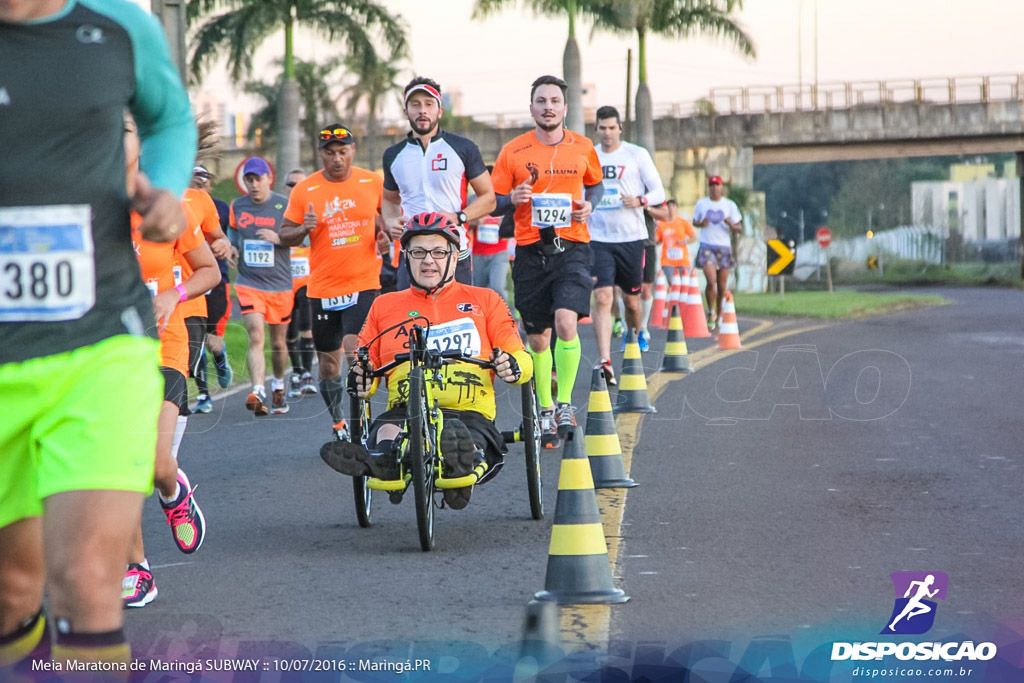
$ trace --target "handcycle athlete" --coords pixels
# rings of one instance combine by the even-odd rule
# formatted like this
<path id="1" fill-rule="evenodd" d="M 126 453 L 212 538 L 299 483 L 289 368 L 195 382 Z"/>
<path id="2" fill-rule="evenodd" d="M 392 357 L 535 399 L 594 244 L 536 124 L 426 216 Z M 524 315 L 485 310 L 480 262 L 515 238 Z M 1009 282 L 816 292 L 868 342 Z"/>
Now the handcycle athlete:
<path id="1" fill-rule="evenodd" d="M 429 321 L 428 347 L 443 352 L 457 350 L 476 359 L 489 359 L 495 376 L 510 384 L 527 384 L 532 376 L 533 362 L 525 350 L 515 322 L 505 302 L 493 290 L 461 284 L 454 279 L 460 239 L 453 223 L 441 213 L 425 213 L 412 216 L 401 239 L 410 276 L 411 289 L 382 295 L 375 300 L 359 335 L 359 346 L 366 349 L 367 363 L 352 363 L 348 381 L 361 399 L 374 394 L 379 383 L 372 378 L 374 369 L 393 364 L 398 354 L 408 354 L 414 328 Z M 506 451 L 505 440 L 494 424 L 496 409 L 491 371 L 475 363 L 456 360 L 440 367 L 445 380 L 434 393 L 445 420 L 440 440 L 444 477 L 463 477 L 475 471 L 482 474 L 476 483 L 484 483 L 500 471 Z M 338 472 L 355 477 L 372 476 L 382 480 L 399 477 L 399 457 L 395 450 L 406 420 L 409 391 L 409 362 L 400 362 L 387 372 L 388 410 L 376 417 L 370 426 L 365 445 L 338 440 L 324 444 L 320 452 L 324 461 Z M 473 485 L 444 490 L 444 502 L 455 510 L 467 506 Z"/>

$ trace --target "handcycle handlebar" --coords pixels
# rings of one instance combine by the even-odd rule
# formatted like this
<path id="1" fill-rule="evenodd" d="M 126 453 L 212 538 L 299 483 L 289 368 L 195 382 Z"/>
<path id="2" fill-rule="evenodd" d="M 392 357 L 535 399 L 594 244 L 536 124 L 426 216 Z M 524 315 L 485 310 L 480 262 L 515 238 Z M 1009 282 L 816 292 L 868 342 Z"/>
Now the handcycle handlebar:
<path id="1" fill-rule="evenodd" d="M 494 364 L 491 359 L 484 360 L 466 354 L 460 349 L 441 351 L 427 349 L 425 352 L 428 359 L 440 361 L 439 365 L 449 361 L 470 363 L 485 369 L 494 369 Z M 366 374 L 373 378 L 379 378 L 385 376 L 389 371 L 402 364 L 410 361 L 412 355 L 411 352 L 403 352 L 395 355 L 394 360 Z M 367 347 L 360 347 L 357 351 L 356 363 L 361 365 L 365 370 L 369 365 L 369 353 Z M 495 347 L 492 354 L 496 357 L 502 353 L 501 347 Z M 349 386 L 349 393 L 353 393 L 356 389 L 350 377 Z M 428 361 L 428 365 L 434 364 Z"/>

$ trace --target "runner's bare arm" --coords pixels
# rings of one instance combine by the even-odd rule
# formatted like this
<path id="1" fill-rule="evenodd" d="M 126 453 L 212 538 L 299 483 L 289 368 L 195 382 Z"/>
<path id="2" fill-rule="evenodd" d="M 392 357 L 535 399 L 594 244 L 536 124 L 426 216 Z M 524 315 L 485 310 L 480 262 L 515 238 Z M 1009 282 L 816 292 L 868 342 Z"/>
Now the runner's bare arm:
<path id="1" fill-rule="evenodd" d="M 392 239 L 399 239 L 404 231 L 406 219 L 402 214 L 401 199 L 400 191 L 395 190 L 391 190 L 384 188 L 382 192 L 381 213 L 385 227 L 388 231 Z"/>
<path id="2" fill-rule="evenodd" d="M 181 204 L 170 191 L 153 187 L 144 173 L 140 172 L 137 177 L 132 207 L 143 219 L 139 227 L 140 235 L 146 240 L 154 242 L 170 242 L 176 240 L 185 230 L 188 222 Z"/>
<path id="3" fill-rule="evenodd" d="M 464 211 L 468 220 L 474 220 L 490 214 L 496 208 L 497 204 L 494 190 L 490 175 L 487 171 L 468 181 L 477 197 L 465 207 Z"/>
<path id="4" fill-rule="evenodd" d="M 283 221 L 279 235 L 281 244 L 285 246 L 297 246 L 302 243 L 303 239 L 316 227 L 317 219 L 313 204 L 309 203 L 306 210 L 303 223 L 299 224 L 286 218 Z"/>

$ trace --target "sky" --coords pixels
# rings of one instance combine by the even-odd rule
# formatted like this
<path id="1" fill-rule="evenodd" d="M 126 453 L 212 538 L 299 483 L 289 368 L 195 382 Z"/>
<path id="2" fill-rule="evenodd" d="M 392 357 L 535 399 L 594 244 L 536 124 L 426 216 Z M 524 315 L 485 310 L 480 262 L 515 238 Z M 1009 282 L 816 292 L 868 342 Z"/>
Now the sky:
<path id="1" fill-rule="evenodd" d="M 815 80 L 815 9 L 817 14 L 817 71 L 819 83 L 912 78 L 1012 74 L 1024 70 L 1019 47 L 1019 27 L 1024 24 L 1024 1 L 1008 0 L 746 0 L 737 20 L 753 39 L 758 53 L 756 60 L 742 56 L 731 46 L 713 38 L 695 37 L 679 42 L 651 36 L 648 45 L 648 75 L 656 110 L 706 97 L 711 89 L 761 85 L 796 85 L 799 75 L 798 46 L 802 46 L 802 79 L 805 84 Z M 474 0 L 381 0 L 384 5 L 406 18 L 411 54 L 402 82 L 416 74 L 430 75 L 446 89 L 462 91 L 461 113 L 482 116 L 526 112 L 530 81 L 544 73 L 561 74 L 561 60 L 567 34 L 567 20 L 534 16 L 521 2 L 486 20 L 471 20 Z M 633 48 L 635 77 L 636 37 L 593 32 L 586 21 L 576 24 L 585 84 L 592 84 L 595 103 L 622 106 L 625 101 L 627 48 Z M 305 35 L 297 39 L 297 53 L 304 58 L 324 58 L 336 52 L 329 43 Z M 271 39 L 257 54 L 259 64 L 281 55 L 283 39 Z M 209 76 L 206 87 L 226 92 L 231 86 L 224 73 Z"/>

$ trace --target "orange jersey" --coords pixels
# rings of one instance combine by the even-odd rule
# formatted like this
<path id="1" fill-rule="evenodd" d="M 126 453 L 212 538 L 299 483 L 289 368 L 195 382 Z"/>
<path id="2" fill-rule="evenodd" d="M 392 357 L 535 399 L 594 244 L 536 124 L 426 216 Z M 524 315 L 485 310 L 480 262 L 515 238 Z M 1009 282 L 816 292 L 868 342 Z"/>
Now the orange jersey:
<path id="1" fill-rule="evenodd" d="M 290 253 L 293 288 L 293 292 L 297 291 L 308 284 L 310 269 L 310 247 L 306 246 L 301 246 L 297 247 L 291 247 Z"/>
<path id="2" fill-rule="evenodd" d="M 523 373 L 519 383 L 526 383 L 532 375 L 532 359 L 525 351 L 516 323 L 504 301 L 494 290 L 452 282 L 435 296 L 414 288 L 382 295 L 374 300 L 359 336 L 359 346 L 369 345 L 370 358 L 376 368 L 391 362 L 398 353 L 407 352 L 410 331 L 415 324 L 426 325 L 425 318 L 431 322 L 427 345 L 442 351 L 459 348 L 480 359 L 488 359 L 494 346 L 514 355 Z M 443 389 L 436 393 L 440 406 L 448 409 L 479 412 L 493 421 L 496 411 L 493 384 L 493 372 L 467 363 L 453 363 L 443 367 L 442 371 L 447 380 Z M 406 402 L 409 364 L 403 363 L 387 374 L 389 408 Z M 396 325 L 400 326 L 369 344 L 380 332 Z"/>
<path id="3" fill-rule="evenodd" d="M 695 231 L 691 223 L 681 216 L 677 216 L 673 221 L 657 222 L 656 241 L 662 245 L 661 254 L 661 265 L 671 267 L 687 267 L 691 266 L 687 243 L 696 239 Z"/>
<path id="4" fill-rule="evenodd" d="M 201 223 L 202 232 L 207 235 L 220 228 L 220 219 L 219 214 L 211 196 L 204 190 L 189 187 L 184 191 L 183 200 L 192 210 Z"/>
<path id="5" fill-rule="evenodd" d="M 200 296 L 179 305 L 178 310 L 181 310 L 184 317 L 207 317 L 207 311 L 205 296 Z M 187 231 L 195 231 L 202 237 L 204 233 L 201 216 L 190 203 L 183 199 L 182 206 L 185 212 L 189 227 Z M 175 250 L 174 271 L 175 284 L 180 284 L 192 274 L 191 268 L 182 255 L 186 252 Z"/>
<path id="6" fill-rule="evenodd" d="M 172 288 L 176 286 L 175 263 L 178 254 L 186 253 L 202 245 L 203 241 L 201 230 L 198 225 L 182 234 L 175 242 L 159 243 L 143 240 L 138 230 L 142 218 L 133 212 L 131 224 L 132 230 L 132 241 L 140 267 L 143 279 L 152 296 Z M 179 371 L 186 377 L 188 376 L 188 336 L 184 321 L 184 304 L 179 304 L 175 309 L 166 327 L 160 335 L 161 366 L 172 368 Z"/>
<path id="7" fill-rule="evenodd" d="M 602 180 L 603 174 L 594 144 L 587 138 L 566 129 L 564 139 L 558 145 L 547 145 L 540 142 L 534 131 L 518 136 L 502 148 L 491 175 L 496 193 L 508 195 L 516 187 L 524 182 L 531 183 L 534 200 L 520 205 L 515 209 L 515 240 L 520 245 L 528 245 L 540 240 L 538 223 L 554 224 L 561 238 L 583 243 L 591 241 L 586 223 L 573 222 L 568 214 L 572 207 L 565 204 L 567 194 L 572 201 L 582 201 L 584 197 L 584 185 L 597 185 Z"/>
<path id="8" fill-rule="evenodd" d="M 309 204 L 313 205 L 318 218 L 317 227 L 310 232 L 310 274 L 307 286 L 307 296 L 315 298 L 337 297 L 361 291 L 379 289 L 381 260 L 376 251 L 375 236 L 375 219 L 381 206 L 383 186 L 383 178 L 375 173 L 353 166 L 349 178 L 341 182 L 329 182 L 321 170 L 300 181 L 292 190 L 284 218 L 301 225 Z"/>

